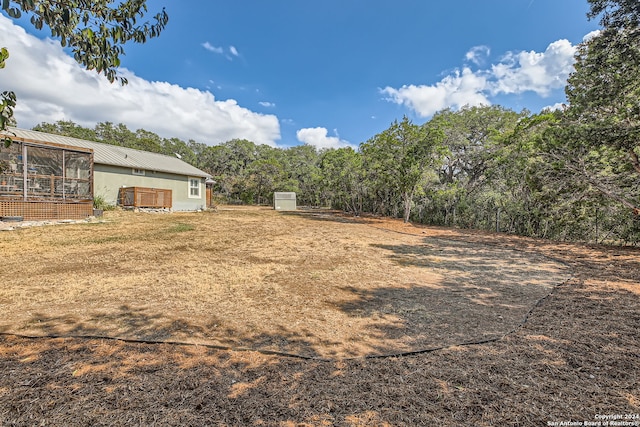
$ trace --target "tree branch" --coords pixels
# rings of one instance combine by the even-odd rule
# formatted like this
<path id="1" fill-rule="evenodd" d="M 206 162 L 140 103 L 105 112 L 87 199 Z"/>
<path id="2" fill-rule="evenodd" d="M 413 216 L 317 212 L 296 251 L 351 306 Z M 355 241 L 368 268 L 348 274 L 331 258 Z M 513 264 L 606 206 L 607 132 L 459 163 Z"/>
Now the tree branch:
<path id="1" fill-rule="evenodd" d="M 640 216 L 640 206 L 638 206 L 612 191 L 605 186 L 598 180 L 589 174 L 585 172 L 585 176 L 590 184 L 592 185 L 605 196 L 613 200 L 617 201 L 628 208 L 632 211 L 635 216 Z"/>

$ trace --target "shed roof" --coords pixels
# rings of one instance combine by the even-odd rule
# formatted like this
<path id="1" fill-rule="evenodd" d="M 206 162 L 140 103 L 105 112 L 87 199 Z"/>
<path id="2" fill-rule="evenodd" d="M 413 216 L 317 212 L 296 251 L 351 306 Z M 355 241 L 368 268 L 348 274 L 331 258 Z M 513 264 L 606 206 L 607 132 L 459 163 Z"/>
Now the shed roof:
<path id="1" fill-rule="evenodd" d="M 209 174 L 175 157 L 102 143 L 35 131 L 15 128 L 10 128 L 10 132 L 14 133 L 16 141 L 22 139 L 27 141 L 60 144 L 75 147 L 87 148 L 93 150 L 94 156 L 94 163 L 169 173 L 208 178 Z"/>

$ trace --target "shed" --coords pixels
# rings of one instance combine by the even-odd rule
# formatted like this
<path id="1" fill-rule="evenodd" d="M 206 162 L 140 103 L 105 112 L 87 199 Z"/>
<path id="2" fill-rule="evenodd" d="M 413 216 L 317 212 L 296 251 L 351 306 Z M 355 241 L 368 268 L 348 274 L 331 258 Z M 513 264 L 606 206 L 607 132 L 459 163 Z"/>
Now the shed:
<path id="1" fill-rule="evenodd" d="M 274 192 L 274 209 L 281 211 L 294 211 L 297 209 L 296 202 L 296 192 Z"/>

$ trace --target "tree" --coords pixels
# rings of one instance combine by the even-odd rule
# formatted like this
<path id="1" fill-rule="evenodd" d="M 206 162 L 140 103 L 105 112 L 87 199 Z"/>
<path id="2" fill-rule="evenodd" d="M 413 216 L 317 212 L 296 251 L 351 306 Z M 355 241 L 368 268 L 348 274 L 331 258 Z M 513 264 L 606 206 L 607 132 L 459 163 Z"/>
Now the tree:
<path id="1" fill-rule="evenodd" d="M 587 15 L 588 19 L 593 19 L 601 15 L 600 24 L 606 28 L 613 28 L 617 29 L 639 27 L 640 25 L 640 6 L 637 0 L 588 0 L 590 7 L 590 11 Z"/>
<path id="2" fill-rule="evenodd" d="M 55 123 L 41 123 L 33 127 L 33 130 L 48 133 L 66 136 L 93 141 L 98 141 L 100 140 L 94 130 L 82 127 L 71 121 L 60 120 Z"/>
<path id="3" fill-rule="evenodd" d="M 158 37 L 168 23 L 168 16 L 164 9 L 155 15 L 151 24 L 148 20 L 141 24 L 137 22 L 147 14 L 146 0 L 66 0 L 62 2 L 58 0 L 2 0 L 2 10 L 13 18 L 20 18 L 24 12 L 30 17 L 30 22 L 37 30 L 47 26 L 51 31 L 51 36 L 58 39 L 61 45 L 70 49 L 75 60 L 86 68 L 105 75 L 110 82 L 118 80 L 123 84 L 128 83 L 125 78 L 117 76 L 116 69 L 120 64 L 120 56 L 124 54 L 124 45 L 129 42 L 144 43 L 150 38 Z M 1 94 L 0 115 L 0 130 L 4 131 L 12 119 L 16 98 L 14 92 L 6 91 Z M 4 67 L 5 62 L 9 55 L 3 47 L 0 51 L 0 68 Z"/>
<path id="4" fill-rule="evenodd" d="M 413 199 L 419 184 L 425 175 L 426 168 L 433 166 L 437 161 L 443 135 L 438 129 L 426 128 L 414 124 L 405 116 L 401 122 L 394 121 L 388 129 L 375 136 L 361 146 L 364 157 L 366 169 L 371 173 L 371 179 L 377 183 L 376 188 L 386 191 L 392 190 L 392 201 L 394 205 L 397 197 L 401 203 L 404 222 L 409 221 Z"/>
<path id="5" fill-rule="evenodd" d="M 6 129 L 7 125 L 12 124 L 13 120 L 13 109 L 16 104 L 16 95 L 11 91 L 3 91 L 0 95 L 0 130 Z M 6 61 L 9 57 L 9 51 L 5 48 L 0 48 L 0 69 L 4 68 Z M 6 144 L 10 144 L 10 139 L 3 138 L 3 142 Z"/>
<path id="6" fill-rule="evenodd" d="M 253 142 L 245 139 L 233 139 L 222 144 L 206 149 L 207 163 L 203 165 L 203 168 L 212 174 L 213 178 L 217 183 L 218 190 L 231 202 L 236 202 L 241 200 L 247 188 L 247 172 L 249 165 L 257 159 L 257 147 Z"/>
<path id="7" fill-rule="evenodd" d="M 164 139 L 160 142 L 152 142 L 149 151 L 153 151 L 152 147 L 161 147 L 156 152 L 178 158 L 190 164 L 195 166 L 198 160 L 192 148 L 195 143 L 192 139 L 186 142 L 174 137 L 169 139 Z M 138 148 L 144 150 L 148 150 L 143 146 L 137 147 Z M 135 133 L 139 134 L 146 131 L 139 130 Z M 156 135 L 152 133 L 148 133 L 151 135 Z"/>
<path id="8" fill-rule="evenodd" d="M 640 237 L 638 223 L 621 202 L 612 196 L 613 192 L 628 191 L 634 187 L 633 181 L 623 182 L 630 176 L 623 170 L 629 166 L 620 160 L 625 156 L 621 152 L 605 144 L 591 144 L 579 137 L 578 127 L 568 123 L 564 111 L 543 111 L 543 112 L 521 120 L 515 130 L 504 139 L 504 145 L 499 153 L 499 168 L 506 186 L 501 192 L 501 197 L 509 197 L 513 211 L 512 216 L 517 215 L 515 225 L 510 231 L 520 234 L 564 240 L 577 240 L 637 242 Z"/>
<path id="9" fill-rule="evenodd" d="M 364 176 L 363 163 L 361 154 L 355 151 L 350 146 L 345 148 L 333 149 L 324 152 L 320 163 L 320 169 L 322 177 L 322 183 L 325 191 L 331 200 L 332 207 L 338 208 L 353 213 L 354 216 L 358 216 L 362 211 L 363 194 L 365 190 L 364 185 Z"/>
<path id="10" fill-rule="evenodd" d="M 590 0 L 592 7 L 589 17 L 604 13 L 601 22 L 605 27 L 600 34 L 581 44 L 576 55 L 575 72 L 569 77 L 566 92 L 569 105 L 563 115 L 559 125 L 553 128 L 554 140 L 573 144 L 574 148 L 587 147 L 580 164 L 567 163 L 603 195 L 624 205 L 636 215 L 640 215 L 640 191 L 637 184 L 640 174 L 640 11 L 637 1 Z"/>
<path id="11" fill-rule="evenodd" d="M 459 219 L 467 226 L 476 223 L 476 219 L 487 214 L 474 202 L 488 201 L 488 194 L 482 194 L 486 191 L 491 194 L 491 210 L 499 208 L 494 192 L 488 182 L 496 163 L 496 154 L 499 149 L 501 136 L 513 128 L 519 118 L 523 117 L 524 113 L 518 113 L 499 106 L 467 106 L 457 111 L 447 109 L 439 112 L 423 126 L 439 130 L 444 136 L 443 143 L 444 153 L 439 171 L 439 184 L 431 194 L 440 202 L 444 215 L 443 224 L 456 226 Z M 465 216 L 462 208 L 467 207 Z"/>
<path id="12" fill-rule="evenodd" d="M 162 140 L 159 135 L 149 131 L 142 129 L 138 129 L 135 133 L 135 145 L 131 147 L 137 149 L 150 152 L 158 153 L 162 153 Z M 166 154 L 174 156 L 175 152 Z"/>
<path id="13" fill-rule="evenodd" d="M 245 185 L 247 191 L 253 196 L 255 196 L 255 203 L 259 205 L 263 203 L 276 189 L 283 174 L 283 169 L 281 164 L 274 158 L 266 158 L 254 161 L 247 169 L 247 181 Z"/>

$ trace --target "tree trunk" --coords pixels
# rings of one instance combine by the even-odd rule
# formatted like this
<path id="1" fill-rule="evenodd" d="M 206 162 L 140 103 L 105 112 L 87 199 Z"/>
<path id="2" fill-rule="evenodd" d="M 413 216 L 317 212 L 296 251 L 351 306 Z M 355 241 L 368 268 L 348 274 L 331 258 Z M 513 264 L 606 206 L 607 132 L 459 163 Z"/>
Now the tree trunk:
<path id="1" fill-rule="evenodd" d="M 403 195 L 404 214 L 403 217 L 405 223 L 408 223 L 410 217 L 413 192 L 405 192 Z"/>

